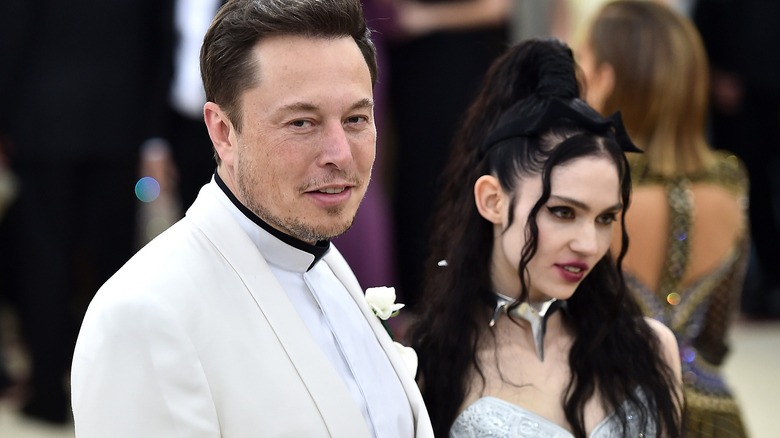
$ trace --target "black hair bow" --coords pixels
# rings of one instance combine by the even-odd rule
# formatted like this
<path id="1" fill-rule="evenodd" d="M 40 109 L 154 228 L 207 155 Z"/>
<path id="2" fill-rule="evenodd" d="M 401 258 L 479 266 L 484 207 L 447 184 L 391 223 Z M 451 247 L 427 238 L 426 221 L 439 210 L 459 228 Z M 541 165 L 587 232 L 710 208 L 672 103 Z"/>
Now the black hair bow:
<path id="1" fill-rule="evenodd" d="M 571 99 L 568 103 L 560 99 L 551 99 L 542 111 L 528 116 L 525 100 L 516 103 L 506 110 L 497 123 L 497 128 L 492 131 L 480 148 L 480 154 L 484 156 L 492 147 L 505 140 L 520 137 L 534 137 L 551 129 L 566 124 L 565 120 L 582 129 L 595 134 L 611 136 L 624 152 L 643 152 L 632 141 L 628 135 L 623 124 L 620 110 L 608 117 L 604 117 L 588 107 L 578 99 Z M 575 108 L 575 102 L 581 102 L 581 108 Z"/>

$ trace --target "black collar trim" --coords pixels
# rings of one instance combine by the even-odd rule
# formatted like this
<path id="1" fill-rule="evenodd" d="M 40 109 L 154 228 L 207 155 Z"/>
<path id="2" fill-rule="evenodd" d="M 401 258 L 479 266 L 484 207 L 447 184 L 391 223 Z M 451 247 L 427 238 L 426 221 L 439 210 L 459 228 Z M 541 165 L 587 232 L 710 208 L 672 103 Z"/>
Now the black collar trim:
<path id="1" fill-rule="evenodd" d="M 215 179 L 217 184 L 235 206 L 248 218 L 253 222 L 272 235 L 283 242 L 295 248 L 308 253 L 315 257 L 307 270 L 308 271 L 320 260 L 327 254 L 330 248 L 330 241 L 326 240 L 317 242 L 313 245 L 300 240 L 282 232 L 271 226 L 260 218 L 240 202 L 230 190 L 224 182 L 217 172 L 214 173 Z"/>

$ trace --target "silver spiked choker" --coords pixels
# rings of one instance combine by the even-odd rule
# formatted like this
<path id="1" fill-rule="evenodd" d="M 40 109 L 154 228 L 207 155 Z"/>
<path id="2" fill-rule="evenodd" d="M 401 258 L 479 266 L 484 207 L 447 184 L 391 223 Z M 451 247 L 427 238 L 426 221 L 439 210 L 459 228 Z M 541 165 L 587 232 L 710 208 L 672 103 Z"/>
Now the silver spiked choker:
<path id="1" fill-rule="evenodd" d="M 496 304 L 489 324 L 490 328 L 494 326 L 501 313 L 511 312 L 511 316 L 523 319 L 529 323 L 531 327 L 537 355 L 541 361 L 544 361 L 544 338 L 546 330 L 546 324 L 547 318 L 560 308 L 565 306 L 565 301 L 560 301 L 554 298 L 545 302 L 537 303 L 533 303 L 523 302 L 511 310 L 508 309 L 516 300 L 500 293 L 494 292 L 496 299 Z"/>

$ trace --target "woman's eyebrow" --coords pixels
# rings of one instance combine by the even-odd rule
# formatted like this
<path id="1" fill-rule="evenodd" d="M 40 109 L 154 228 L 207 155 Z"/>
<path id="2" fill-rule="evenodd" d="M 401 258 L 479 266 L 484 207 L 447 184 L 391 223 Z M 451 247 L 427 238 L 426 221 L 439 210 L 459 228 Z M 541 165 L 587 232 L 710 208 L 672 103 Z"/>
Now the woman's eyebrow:
<path id="1" fill-rule="evenodd" d="M 578 200 L 571 198 L 563 196 L 555 195 L 551 195 L 549 199 L 554 199 L 558 201 L 570 204 L 586 212 L 590 212 L 591 210 L 590 206 Z M 605 209 L 604 211 L 619 211 L 623 209 L 623 204 L 619 202 L 619 203 Z"/>

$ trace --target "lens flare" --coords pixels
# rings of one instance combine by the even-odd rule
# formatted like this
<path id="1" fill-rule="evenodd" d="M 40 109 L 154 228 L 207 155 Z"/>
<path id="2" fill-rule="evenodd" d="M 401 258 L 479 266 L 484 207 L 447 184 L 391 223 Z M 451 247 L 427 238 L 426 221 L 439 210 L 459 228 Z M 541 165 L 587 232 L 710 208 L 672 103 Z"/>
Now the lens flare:
<path id="1" fill-rule="evenodd" d="M 681 352 L 681 359 L 686 363 L 691 363 L 695 360 L 696 356 L 696 352 L 693 348 L 689 347 L 685 347 Z"/>
<path id="2" fill-rule="evenodd" d="M 140 201 L 148 203 L 157 199 L 160 194 L 160 186 L 157 180 L 149 176 L 143 177 L 135 184 L 135 192 L 136 196 Z"/>

